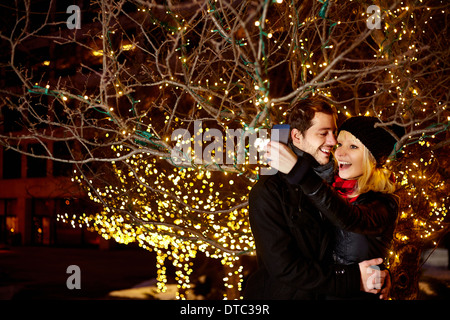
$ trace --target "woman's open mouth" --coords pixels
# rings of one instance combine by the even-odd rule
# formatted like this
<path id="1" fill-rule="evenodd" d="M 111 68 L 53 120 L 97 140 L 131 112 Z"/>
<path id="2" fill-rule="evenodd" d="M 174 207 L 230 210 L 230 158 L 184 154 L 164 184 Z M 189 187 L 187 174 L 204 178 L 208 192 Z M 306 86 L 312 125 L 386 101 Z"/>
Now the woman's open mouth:
<path id="1" fill-rule="evenodd" d="M 347 169 L 352 165 L 351 163 L 342 161 L 342 162 L 340 161 L 338 162 L 339 166 L 339 170 L 343 170 Z"/>

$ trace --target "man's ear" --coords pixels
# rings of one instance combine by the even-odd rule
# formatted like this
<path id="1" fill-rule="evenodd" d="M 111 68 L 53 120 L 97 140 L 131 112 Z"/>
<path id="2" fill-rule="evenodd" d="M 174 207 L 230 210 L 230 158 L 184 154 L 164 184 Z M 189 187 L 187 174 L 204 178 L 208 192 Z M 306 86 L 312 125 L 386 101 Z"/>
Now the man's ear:
<path id="1" fill-rule="evenodd" d="M 298 129 L 294 128 L 291 131 L 291 138 L 293 143 L 296 144 L 300 144 L 303 137 L 301 133 Z"/>

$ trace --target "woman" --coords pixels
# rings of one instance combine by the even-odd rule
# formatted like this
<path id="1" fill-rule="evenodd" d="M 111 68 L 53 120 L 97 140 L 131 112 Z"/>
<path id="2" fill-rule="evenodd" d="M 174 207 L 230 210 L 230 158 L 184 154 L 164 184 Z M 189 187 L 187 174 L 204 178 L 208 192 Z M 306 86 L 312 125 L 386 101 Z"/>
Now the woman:
<path id="1" fill-rule="evenodd" d="M 315 160 L 306 153 L 304 157 L 297 157 L 288 146 L 274 142 L 270 142 L 266 156 L 271 165 L 285 174 L 290 183 L 299 185 L 310 200 L 337 228 L 334 255 L 335 262 L 339 264 L 349 264 L 380 257 L 386 258 L 392 239 L 398 212 L 398 199 L 393 193 L 395 189 L 395 184 L 390 171 L 383 167 L 397 140 L 392 135 L 381 127 L 375 127 L 379 120 L 374 117 L 353 117 L 344 122 L 340 128 L 337 140 L 338 144 L 334 153 L 337 165 L 337 174 L 331 186 L 321 179 L 311 168 Z M 349 298 L 356 299 L 370 299 L 379 298 L 374 295 L 361 292 L 358 296 Z M 401 128 L 397 126 L 391 129 L 401 134 Z"/>

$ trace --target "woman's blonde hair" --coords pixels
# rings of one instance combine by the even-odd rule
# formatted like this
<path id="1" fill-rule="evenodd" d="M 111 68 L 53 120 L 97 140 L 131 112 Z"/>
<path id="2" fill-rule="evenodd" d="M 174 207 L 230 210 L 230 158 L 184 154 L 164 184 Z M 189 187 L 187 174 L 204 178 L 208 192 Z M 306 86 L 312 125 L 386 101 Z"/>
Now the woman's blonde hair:
<path id="1" fill-rule="evenodd" d="M 395 182 L 391 178 L 392 173 L 389 169 L 382 167 L 378 167 L 375 159 L 368 149 L 364 145 L 364 149 L 363 166 L 364 168 L 363 175 L 358 178 L 354 193 L 353 192 L 353 197 L 370 191 L 386 193 L 393 193 L 395 190 Z"/>

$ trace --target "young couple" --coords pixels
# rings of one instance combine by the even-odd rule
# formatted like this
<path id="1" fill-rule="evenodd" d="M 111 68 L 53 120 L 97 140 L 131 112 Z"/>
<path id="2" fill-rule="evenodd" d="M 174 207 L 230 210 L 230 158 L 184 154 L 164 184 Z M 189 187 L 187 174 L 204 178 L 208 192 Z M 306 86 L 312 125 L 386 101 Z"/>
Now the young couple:
<path id="1" fill-rule="evenodd" d="M 386 299 L 390 286 L 389 272 L 382 267 L 383 260 L 386 256 L 392 239 L 398 212 L 398 199 L 392 194 L 395 188 L 391 173 L 383 167 L 397 140 L 381 127 L 374 126 L 380 121 L 374 117 L 353 117 L 345 121 L 340 128 L 336 139 L 336 113 L 334 108 L 324 101 L 317 99 L 305 99 L 294 105 L 288 118 L 290 133 L 288 145 L 272 141 L 267 146 L 266 158 L 269 164 L 279 171 L 275 175 L 263 176 L 251 190 L 249 198 L 249 218 L 256 245 L 258 268 L 247 281 L 244 299 Z M 401 127 L 391 128 L 401 135 Z"/>

